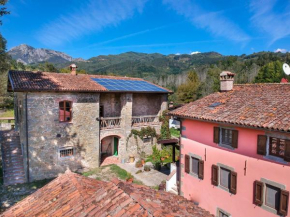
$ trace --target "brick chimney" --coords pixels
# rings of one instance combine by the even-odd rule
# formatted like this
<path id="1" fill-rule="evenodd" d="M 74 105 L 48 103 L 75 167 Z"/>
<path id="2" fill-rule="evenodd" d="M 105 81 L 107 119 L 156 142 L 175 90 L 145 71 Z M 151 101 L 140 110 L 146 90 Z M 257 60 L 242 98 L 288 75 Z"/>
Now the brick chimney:
<path id="1" fill-rule="evenodd" d="M 223 71 L 220 75 L 220 91 L 222 92 L 229 91 L 233 89 L 234 77 L 235 74 L 231 72 L 227 71 Z"/>
<path id="2" fill-rule="evenodd" d="M 76 75 L 77 73 L 77 68 L 76 64 L 72 64 L 68 67 L 70 67 L 71 73 L 72 75 Z"/>

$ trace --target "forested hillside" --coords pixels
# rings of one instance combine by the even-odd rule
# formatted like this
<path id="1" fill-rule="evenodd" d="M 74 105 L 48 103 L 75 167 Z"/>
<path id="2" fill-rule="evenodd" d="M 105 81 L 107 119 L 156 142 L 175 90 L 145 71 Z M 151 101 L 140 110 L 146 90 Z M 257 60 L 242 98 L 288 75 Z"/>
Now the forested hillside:
<path id="1" fill-rule="evenodd" d="M 250 55 L 230 56 L 224 56 L 216 52 L 199 53 L 192 55 L 183 54 L 181 55 L 164 55 L 157 53 L 149 54 L 132 52 L 128 52 L 117 55 L 102 55 L 88 59 L 87 61 L 77 62 L 79 72 L 91 74 L 116 75 L 135 77 L 140 77 L 169 88 L 176 92 L 179 87 L 179 93 L 172 96 L 171 99 L 180 102 L 188 102 L 188 96 L 186 101 L 180 98 L 187 98 L 181 93 L 181 89 L 186 92 L 191 93 L 194 91 L 195 98 L 189 97 L 190 101 L 207 95 L 219 89 L 219 75 L 224 69 L 235 73 L 235 83 L 270 82 L 279 82 L 282 77 L 286 77 L 283 72 L 282 67 L 283 62 L 290 63 L 290 53 L 259 52 Z M 54 64 L 50 63 L 39 63 L 27 65 L 12 60 L 10 65 L 12 69 L 48 71 L 54 72 L 69 73 L 68 67 L 70 62 Z M 188 72 L 193 72 L 197 74 L 197 79 L 192 79 L 199 84 L 193 84 L 188 77 Z M 188 90 L 189 87 L 194 87 L 194 90 Z"/>

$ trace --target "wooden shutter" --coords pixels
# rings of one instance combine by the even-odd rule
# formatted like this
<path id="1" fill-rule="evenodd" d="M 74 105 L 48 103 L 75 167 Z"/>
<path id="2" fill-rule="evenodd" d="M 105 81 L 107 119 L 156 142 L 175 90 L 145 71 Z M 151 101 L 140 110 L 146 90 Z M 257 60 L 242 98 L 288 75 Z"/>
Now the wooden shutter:
<path id="1" fill-rule="evenodd" d="M 254 184 L 255 185 L 254 192 L 254 204 L 259 205 L 257 206 L 261 206 L 263 203 L 263 190 L 264 186 L 263 182 L 258 181 L 256 180 Z"/>
<path id="2" fill-rule="evenodd" d="M 290 140 L 285 140 L 285 151 L 284 160 L 288 162 L 290 162 Z"/>
<path id="3" fill-rule="evenodd" d="M 218 127 L 214 127 L 214 143 L 219 144 L 220 134 L 220 128 Z"/>
<path id="4" fill-rule="evenodd" d="M 219 183 L 218 178 L 218 174 L 219 170 L 218 166 L 214 165 L 212 165 L 212 185 L 218 186 Z"/>
<path id="5" fill-rule="evenodd" d="M 237 173 L 233 171 L 231 171 L 230 176 L 230 190 L 229 188 L 230 193 L 235 194 L 237 193 Z"/>
<path id="6" fill-rule="evenodd" d="M 257 154 L 262 155 L 266 155 L 266 148 L 267 140 L 267 136 L 263 135 L 258 135 L 257 150 Z"/>
<path id="7" fill-rule="evenodd" d="M 238 148 L 238 130 L 232 130 L 232 147 L 234 148 Z"/>
<path id="8" fill-rule="evenodd" d="M 188 173 L 190 172 L 190 159 L 189 155 L 185 155 L 185 172 Z"/>
<path id="9" fill-rule="evenodd" d="M 280 196 L 280 200 L 279 213 L 284 216 L 287 216 L 288 210 L 289 196 L 289 192 L 281 189 Z"/>
<path id="10" fill-rule="evenodd" d="M 203 160 L 199 160 L 199 165 L 198 178 L 199 178 L 203 180 L 204 176 L 204 161 Z"/>

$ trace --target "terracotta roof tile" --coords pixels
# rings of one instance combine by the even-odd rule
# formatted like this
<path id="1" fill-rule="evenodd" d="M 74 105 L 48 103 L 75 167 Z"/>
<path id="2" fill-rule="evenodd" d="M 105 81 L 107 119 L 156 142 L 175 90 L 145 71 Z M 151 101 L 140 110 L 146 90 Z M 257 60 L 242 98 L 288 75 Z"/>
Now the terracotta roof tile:
<path id="1" fill-rule="evenodd" d="M 41 72 L 21 71 L 10 70 L 8 75 L 9 77 L 9 88 L 11 84 L 11 88 L 12 89 L 8 88 L 9 91 L 19 92 L 28 91 L 44 91 L 67 92 L 109 92 L 106 88 L 98 83 L 92 80 L 92 78 L 105 78 L 119 80 L 133 80 L 144 81 L 143 79 L 137 78 L 124 77 L 112 76 L 96 75 L 80 74 L 76 75 L 60 73 Z M 170 92 L 172 91 L 155 84 L 152 84 Z M 145 81 L 149 83 L 151 82 Z"/>
<path id="2" fill-rule="evenodd" d="M 234 85 L 233 91 L 214 93 L 201 99 L 185 105 L 177 109 L 170 112 L 170 115 L 207 121 L 240 125 L 244 126 L 261 128 L 289 132 L 290 130 L 290 83 L 281 83 L 279 84 L 256 84 Z"/>
<path id="3" fill-rule="evenodd" d="M 20 216 L 110 216 L 114 217 L 121 216 L 186 216 L 203 217 L 212 216 L 206 211 L 197 206 L 191 201 L 186 200 L 182 197 L 165 192 L 157 191 L 145 186 L 140 186 L 133 184 L 124 183 L 120 181 L 114 180 L 114 182 L 104 182 L 88 178 L 71 172 L 67 172 L 15 205 L 1 215 L 1 217 Z"/>

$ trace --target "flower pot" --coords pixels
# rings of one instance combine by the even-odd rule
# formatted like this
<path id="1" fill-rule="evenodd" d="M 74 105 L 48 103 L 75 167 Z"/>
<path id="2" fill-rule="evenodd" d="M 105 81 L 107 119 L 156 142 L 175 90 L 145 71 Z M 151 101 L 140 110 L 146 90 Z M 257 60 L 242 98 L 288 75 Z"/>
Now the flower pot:
<path id="1" fill-rule="evenodd" d="M 146 164 L 145 163 L 145 160 L 143 158 L 141 161 L 142 165 Z"/>
<path id="2" fill-rule="evenodd" d="M 134 163 L 135 159 L 135 157 L 131 155 L 130 157 L 129 155 L 129 161 L 130 163 Z"/>
<path id="3" fill-rule="evenodd" d="M 133 182 L 133 178 L 129 178 L 125 181 L 128 183 L 132 183 Z"/>

